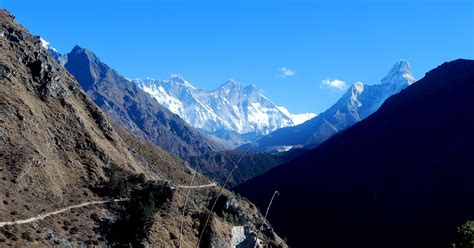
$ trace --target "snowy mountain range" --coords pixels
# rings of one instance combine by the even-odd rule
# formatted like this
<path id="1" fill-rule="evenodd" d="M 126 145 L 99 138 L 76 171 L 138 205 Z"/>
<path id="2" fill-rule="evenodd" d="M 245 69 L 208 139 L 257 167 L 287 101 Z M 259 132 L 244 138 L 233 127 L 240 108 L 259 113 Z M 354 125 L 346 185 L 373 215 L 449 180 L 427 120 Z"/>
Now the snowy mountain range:
<path id="1" fill-rule="evenodd" d="M 261 134 L 267 134 L 277 129 L 300 124 L 314 117 L 314 113 L 292 114 L 284 107 L 275 105 L 270 99 L 265 96 L 253 85 L 244 85 L 232 79 L 216 89 L 209 91 L 198 89 L 178 75 L 173 75 L 167 80 L 158 80 L 151 78 L 129 80 L 154 98 L 162 105 L 173 113 L 178 115 L 189 124 L 202 132 L 226 149 L 232 149 L 242 144 L 253 140 Z M 42 46 L 63 66 L 67 63 L 67 56 L 63 56 L 46 40 L 40 38 Z"/>
<path id="2" fill-rule="evenodd" d="M 252 149 L 258 151 L 280 151 L 303 146 L 311 148 L 320 144 L 333 135 L 351 126 L 375 112 L 383 103 L 388 98 L 393 95 L 398 93 L 405 88 L 415 82 L 409 62 L 405 60 L 401 60 L 395 64 L 386 76 L 382 79 L 380 84 L 368 85 L 361 82 L 354 83 L 340 99 L 326 111 L 306 122 L 297 126 L 280 129 L 261 138 L 253 145 Z"/>
<path id="3" fill-rule="evenodd" d="M 244 85 L 232 79 L 227 82 L 216 89 L 208 91 L 196 88 L 190 83 L 177 75 L 172 75 L 170 79 L 166 80 L 158 80 L 150 78 L 133 80 L 138 86 L 151 95 L 160 103 L 174 113 L 178 115 L 186 121 L 192 126 L 210 132 L 217 132 L 223 130 L 227 130 L 241 134 L 254 132 L 257 133 L 267 133 L 280 128 L 297 125 L 315 116 L 315 114 L 309 113 L 296 115 L 292 114 L 285 108 L 280 106 L 276 106 L 270 99 L 265 96 L 253 85 Z"/>

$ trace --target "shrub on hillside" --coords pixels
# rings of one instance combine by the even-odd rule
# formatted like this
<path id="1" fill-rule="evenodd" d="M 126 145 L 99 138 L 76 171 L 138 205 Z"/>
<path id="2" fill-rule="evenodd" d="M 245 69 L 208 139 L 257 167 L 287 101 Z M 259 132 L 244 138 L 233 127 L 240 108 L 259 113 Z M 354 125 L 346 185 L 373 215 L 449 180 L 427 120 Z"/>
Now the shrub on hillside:
<path id="1" fill-rule="evenodd" d="M 158 184 L 149 182 L 144 185 L 143 188 L 134 190 L 130 194 L 130 201 L 126 204 L 125 208 L 122 212 L 120 219 L 111 225 L 108 231 L 108 238 L 111 243 L 123 245 L 132 245 L 132 247 L 142 247 L 142 241 L 147 238 L 149 230 L 154 222 L 155 213 L 159 210 L 167 207 L 174 193 L 168 184 Z"/>
<path id="2" fill-rule="evenodd" d="M 207 218 L 209 214 L 208 210 L 205 212 L 199 213 L 197 217 L 199 220 L 199 225 L 198 230 L 202 237 L 199 244 L 199 248 L 204 248 L 211 247 L 211 243 L 213 232 L 213 231 L 210 226 L 209 223 L 212 223 L 213 219 L 213 215 L 211 215 L 208 225 L 204 226 L 206 223 Z"/>
<path id="3" fill-rule="evenodd" d="M 105 169 L 105 173 L 108 178 L 108 180 L 102 183 L 97 187 L 93 189 L 96 193 L 103 197 L 120 198 L 125 198 L 129 197 L 130 193 L 134 188 L 138 188 L 145 184 L 146 179 L 144 174 L 133 174 L 114 164 L 113 163 L 110 167 Z"/>
<path id="4" fill-rule="evenodd" d="M 473 248 L 474 246 L 474 221 L 467 221 L 466 223 L 459 227 L 458 226 L 457 234 L 457 238 L 455 244 L 453 244 L 453 247 L 458 248 Z"/>
<path id="5" fill-rule="evenodd" d="M 225 195 L 220 195 L 216 203 L 214 210 L 217 215 L 226 221 L 234 225 L 240 225 L 244 222 L 243 221 L 240 217 L 238 209 L 238 207 L 235 203 L 234 205 L 235 199 L 232 199 Z M 211 202 L 215 201 L 215 198 L 211 201 Z"/>

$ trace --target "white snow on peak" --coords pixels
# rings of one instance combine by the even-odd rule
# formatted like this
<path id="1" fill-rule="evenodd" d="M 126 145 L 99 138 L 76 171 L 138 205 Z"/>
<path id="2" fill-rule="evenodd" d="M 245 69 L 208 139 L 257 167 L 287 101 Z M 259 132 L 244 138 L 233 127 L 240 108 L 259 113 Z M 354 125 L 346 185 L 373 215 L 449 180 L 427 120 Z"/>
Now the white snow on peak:
<path id="1" fill-rule="evenodd" d="M 41 36 L 40 39 L 40 40 L 43 47 L 44 48 L 48 49 L 50 45 L 50 43 L 42 38 Z"/>
<path id="2" fill-rule="evenodd" d="M 386 83 L 394 85 L 398 85 L 401 87 L 406 87 L 406 84 L 410 85 L 416 81 L 412 73 L 411 67 L 409 62 L 406 60 L 401 60 L 395 64 L 389 72 L 381 81 L 382 84 L 386 84 Z"/>
<path id="3" fill-rule="evenodd" d="M 277 108 L 286 115 L 291 117 L 293 121 L 294 125 L 297 125 L 307 121 L 308 120 L 313 118 L 316 117 L 316 114 L 312 113 L 293 114 L 291 114 L 286 108 L 282 106 L 278 106 Z"/>
<path id="4" fill-rule="evenodd" d="M 327 112 L 338 120 L 338 123 L 334 123 L 332 124 L 338 127 L 345 128 L 347 123 L 348 118 L 341 113 L 346 113 L 350 115 L 357 121 L 363 119 L 378 110 L 385 100 L 391 96 L 398 93 L 405 88 L 412 84 L 415 80 L 412 74 L 409 62 L 405 60 L 401 60 L 395 64 L 384 78 L 382 79 L 380 84 L 368 85 L 361 82 L 355 82 L 341 98 Z"/>
<path id="5" fill-rule="evenodd" d="M 45 40 L 41 37 L 40 38 L 40 39 L 42 47 L 46 49 L 46 50 L 50 50 L 56 52 L 58 51 L 53 47 L 51 46 L 49 42 Z"/>
<path id="6" fill-rule="evenodd" d="M 193 88 L 193 89 L 195 88 L 192 84 L 187 81 L 181 76 L 177 74 L 173 74 L 170 76 L 170 80 L 174 81 L 174 82 L 182 84 L 186 86 L 187 87 Z"/>
<path id="7" fill-rule="evenodd" d="M 174 113 L 177 114 L 191 125 L 195 127 L 209 131 L 228 130 L 234 131 L 240 133 L 255 132 L 260 133 L 267 133 L 279 128 L 296 125 L 316 115 L 311 113 L 307 114 L 295 115 L 290 114 L 287 110 L 283 111 L 270 100 L 260 92 L 252 85 L 244 85 L 232 79 L 223 84 L 216 89 L 208 91 L 201 89 L 197 89 L 181 77 L 173 74 L 169 80 L 157 80 L 148 78 L 134 80 L 137 85 L 156 99 L 164 106 Z"/>

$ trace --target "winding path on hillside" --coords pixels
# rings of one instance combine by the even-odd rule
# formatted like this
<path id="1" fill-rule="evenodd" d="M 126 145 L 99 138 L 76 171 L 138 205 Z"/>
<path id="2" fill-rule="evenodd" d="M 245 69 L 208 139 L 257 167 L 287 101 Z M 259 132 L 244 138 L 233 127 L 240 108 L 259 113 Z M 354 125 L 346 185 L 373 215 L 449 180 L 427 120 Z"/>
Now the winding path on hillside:
<path id="1" fill-rule="evenodd" d="M 188 185 L 179 185 L 175 187 L 177 188 L 191 189 L 195 189 L 204 188 L 213 187 L 217 186 L 215 182 L 212 183 L 203 185 L 190 186 Z"/>
<path id="2" fill-rule="evenodd" d="M 7 225 L 24 224 L 33 222 L 44 219 L 50 216 L 59 214 L 67 211 L 72 209 L 85 207 L 87 206 L 101 204 L 113 202 L 120 202 L 127 201 L 130 199 L 126 198 L 123 198 L 119 199 L 110 200 L 94 201 L 86 202 L 79 204 L 73 205 L 54 211 L 37 215 L 37 216 L 27 219 L 8 222 L 0 222 L 0 227 L 7 226 Z"/>
<path id="3" fill-rule="evenodd" d="M 40 220 L 42 220 L 50 216 L 60 214 L 69 210 L 79 208 L 86 207 L 86 206 L 102 204 L 114 202 L 121 202 L 128 201 L 128 198 L 122 198 L 118 199 L 108 200 L 103 200 L 91 201 L 78 204 L 65 207 L 55 211 L 50 212 L 37 215 L 37 216 L 26 219 L 6 222 L 0 222 L 0 227 L 9 226 L 11 225 L 31 223 Z M 217 185 L 213 182 L 214 183 L 194 186 L 178 185 L 172 188 L 200 189 L 201 188 L 213 187 Z"/>

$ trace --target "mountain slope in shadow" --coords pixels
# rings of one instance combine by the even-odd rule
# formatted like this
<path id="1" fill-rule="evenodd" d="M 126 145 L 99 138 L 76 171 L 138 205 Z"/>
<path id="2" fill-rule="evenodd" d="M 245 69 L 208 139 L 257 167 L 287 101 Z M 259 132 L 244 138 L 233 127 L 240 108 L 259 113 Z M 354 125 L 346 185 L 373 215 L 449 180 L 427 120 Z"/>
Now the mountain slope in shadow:
<path id="1" fill-rule="evenodd" d="M 385 77 L 381 80 L 380 84 L 368 85 L 361 82 L 357 82 L 350 86 L 343 96 L 327 110 L 315 117 L 299 125 L 279 129 L 257 140 L 251 150 L 258 151 L 276 152 L 285 147 L 299 147 L 314 148 L 337 133 L 347 128 L 364 119 L 376 111 L 386 99 L 402 90 L 415 82 L 410 65 L 407 60 L 402 60 L 394 64 L 394 65 Z M 238 148 L 245 149 L 245 145 Z"/>
<path id="2" fill-rule="evenodd" d="M 276 230 L 288 238 L 289 244 L 298 247 L 304 247 L 311 243 L 313 247 L 449 247 L 454 238 L 457 226 L 474 217 L 474 114 L 474 60 L 456 60 L 442 65 L 427 73 L 425 77 L 387 100 L 378 111 L 361 122 L 337 135 L 294 161 L 276 168 L 239 186 L 237 191 L 256 203 L 261 209 L 265 208 L 274 190 L 278 190 L 282 195 L 274 201 L 269 217 Z"/>

